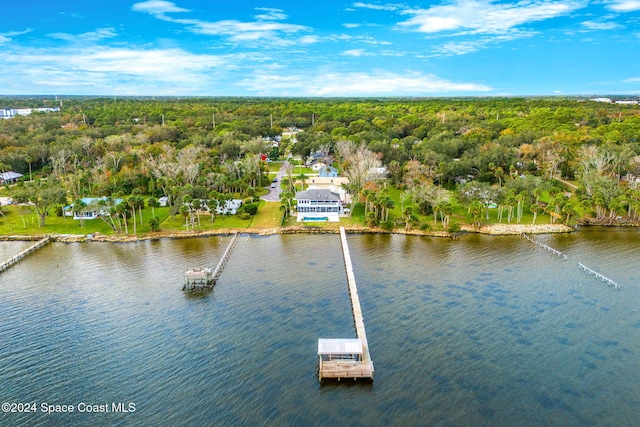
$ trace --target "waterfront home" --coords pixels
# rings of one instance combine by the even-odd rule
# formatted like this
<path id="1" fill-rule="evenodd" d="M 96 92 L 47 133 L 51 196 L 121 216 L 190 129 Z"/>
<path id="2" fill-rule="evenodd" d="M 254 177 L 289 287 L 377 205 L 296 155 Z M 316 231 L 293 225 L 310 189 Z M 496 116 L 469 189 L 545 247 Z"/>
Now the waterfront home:
<path id="1" fill-rule="evenodd" d="M 66 217 L 73 217 L 74 220 L 79 220 L 81 219 L 86 220 L 95 219 L 102 215 L 110 215 L 108 206 L 102 206 L 101 201 L 107 201 L 109 198 L 104 197 L 102 198 L 82 198 L 81 200 L 86 206 L 80 211 L 75 212 L 73 208 L 73 204 L 64 207 L 63 212 Z M 115 206 L 122 202 L 122 199 L 112 199 L 112 205 Z"/>
<path id="2" fill-rule="evenodd" d="M 23 176 L 23 174 L 11 171 L 6 172 L 0 173 L 0 185 L 2 185 L 16 183 L 19 178 Z"/>
<path id="3" fill-rule="evenodd" d="M 308 221 L 320 221 L 339 222 L 339 218 L 343 211 L 342 201 L 339 194 L 326 189 L 310 189 L 296 193 L 297 209 L 297 222 Z"/>
<path id="4" fill-rule="evenodd" d="M 350 197 L 346 190 L 346 187 L 350 180 L 346 177 L 317 176 L 313 176 L 308 178 L 306 182 L 308 190 L 317 189 L 328 190 L 339 195 L 343 205 L 350 203 Z"/>

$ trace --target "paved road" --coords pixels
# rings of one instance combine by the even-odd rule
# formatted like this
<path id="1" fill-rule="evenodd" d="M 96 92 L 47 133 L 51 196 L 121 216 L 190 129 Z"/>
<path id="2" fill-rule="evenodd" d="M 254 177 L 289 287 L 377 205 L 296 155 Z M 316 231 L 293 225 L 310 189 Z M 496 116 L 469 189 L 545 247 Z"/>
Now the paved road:
<path id="1" fill-rule="evenodd" d="M 269 193 L 268 193 L 260 198 L 267 201 L 276 202 L 280 202 L 280 195 L 282 191 L 281 184 L 282 179 L 285 175 L 287 168 L 289 164 L 288 160 L 285 160 L 282 164 L 277 174 L 277 179 L 276 188 L 269 188 Z"/>

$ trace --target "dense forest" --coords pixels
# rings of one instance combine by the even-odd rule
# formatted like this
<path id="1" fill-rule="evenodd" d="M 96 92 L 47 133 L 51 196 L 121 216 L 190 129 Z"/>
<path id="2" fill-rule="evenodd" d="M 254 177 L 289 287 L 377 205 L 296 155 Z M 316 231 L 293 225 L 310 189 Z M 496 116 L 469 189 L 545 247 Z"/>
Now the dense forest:
<path id="1" fill-rule="evenodd" d="M 570 223 L 580 218 L 598 222 L 637 222 L 640 205 L 640 190 L 636 179 L 640 172 L 640 108 L 636 105 L 597 102 L 586 99 L 533 98 L 401 99 L 142 98 L 26 98 L 8 97 L 0 100 L 0 108 L 61 107 L 60 112 L 34 114 L 0 121 L 0 170 L 23 173 L 25 182 L 10 190 L 13 196 L 24 199 L 53 201 L 38 207 L 47 211 L 56 203 L 69 202 L 87 196 L 168 195 L 175 206 L 185 199 L 222 199 L 232 194 L 249 195 L 269 182 L 260 156 L 265 154 L 274 159 L 287 153 L 304 158 L 314 152 L 323 152 L 335 159 L 335 163 L 346 176 L 356 177 L 357 153 L 382 165 L 388 172 L 383 183 L 378 175 L 353 181 L 349 190 L 363 206 L 368 224 L 390 226 L 388 187 L 400 190 L 404 206 L 394 220 L 404 221 L 407 227 L 418 222 L 418 215 L 432 215 L 447 227 L 453 198 L 469 212 L 470 223 L 481 224 L 490 204 L 495 204 L 506 221 L 519 221 L 523 213 L 553 212 L 552 219 Z M 277 147 L 271 141 L 291 126 L 301 130 L 293 139 L 283 138 Z M 558 180 L 564 180 L 573 188 L 575 197 L 567 198 Z M 290 205 L 296 188 L 291 184 L 290 191 L 285 191 L 283 205 Z"/>

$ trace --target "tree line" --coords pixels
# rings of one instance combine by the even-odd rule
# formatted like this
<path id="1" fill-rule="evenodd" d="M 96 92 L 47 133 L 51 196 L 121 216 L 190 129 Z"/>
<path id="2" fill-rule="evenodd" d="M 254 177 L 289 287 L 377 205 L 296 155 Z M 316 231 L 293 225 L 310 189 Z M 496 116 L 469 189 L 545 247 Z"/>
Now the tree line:
<path id="1" fill-rule="evenodd" d="M 169 197 L 172 205 L 178 206 L 186 196 L 195 199 L 219 199 L 221 194 L 248 195 L 269 182 L 260 155 L 289 153 L 304 157 L 315 151 L 324 151 L 338 159 L 343 173 L 350 176 L 352 196 L 364 204 L 367 220 L 376 225 L 389 220 L 385 202 L 373 203 L 374 196 L 383 201 L 384 187 L 377 177 L 366 177 L 354 155 L 387 169 L 389 183 L 403 191 L 403 198 L 412 202 L 409 210 L 400 218 L 408 228 L 417 214 L 432 215 L 447 227 L 452 193 L 467 205 L 474 223 L 480 223 L 488 205 L 495 202 L 507 221 L 518 221 L 524 210 L 554 212 L 553 218 L 568 222 L 582 211 L 600 221 L 615 221 L 621 216 L 637 222 L 639 196 L 635 178 L 639 175 L 640 111 L 637 106 L 601 103 L 578 98 L 340 99 L 198 98 L 72 98 L 27 100 L 13 97 L 1 100 L 4 107 L 63 105 L 59 113 L 39 113 L 0 121 L 0 169 L 18 171 L 33 181 L 42 177 L 64 190 L 67 201 L 89 196 L 148 195 Z M 574 181 L 580 205 L 566 203 L 557 190 L 551 190 L 550 199 L 542 205 L 534 192 L 536 188 L 549 191 L 557 178 Z M 302 129 L 293 140 L 284 138 L 274 152 L 274 139 L 290 126 Z"/>

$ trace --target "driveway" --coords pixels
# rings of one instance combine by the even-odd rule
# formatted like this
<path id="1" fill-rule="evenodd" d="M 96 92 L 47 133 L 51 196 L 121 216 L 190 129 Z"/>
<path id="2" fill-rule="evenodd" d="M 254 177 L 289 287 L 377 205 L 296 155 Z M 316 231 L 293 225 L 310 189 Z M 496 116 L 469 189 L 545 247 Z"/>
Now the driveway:
<path id="1" fill-rule="evenodd" d="M 287 168 L 289 164 L 288 160 L 285 160 L 282 164 L 276 176 L 277 180 L 275 188 L 268 188 L 270 192 L 260 198 L 263 200 L 273 202 L 280 202 L 280 195 L 282 192 L 281 183 L 282 179 L 285 175 Z"/>

